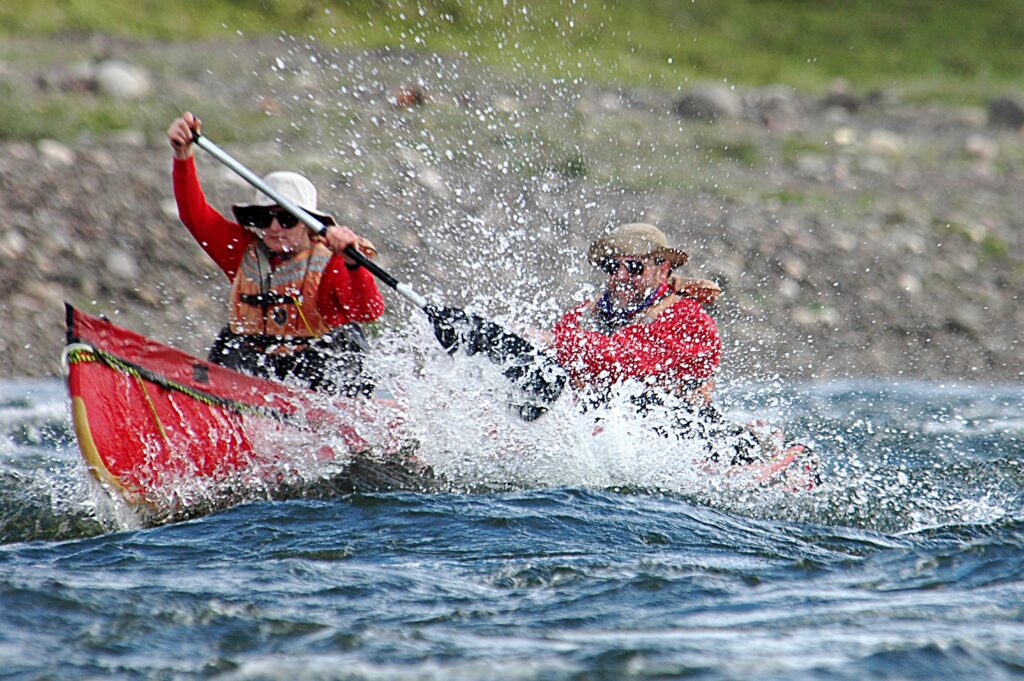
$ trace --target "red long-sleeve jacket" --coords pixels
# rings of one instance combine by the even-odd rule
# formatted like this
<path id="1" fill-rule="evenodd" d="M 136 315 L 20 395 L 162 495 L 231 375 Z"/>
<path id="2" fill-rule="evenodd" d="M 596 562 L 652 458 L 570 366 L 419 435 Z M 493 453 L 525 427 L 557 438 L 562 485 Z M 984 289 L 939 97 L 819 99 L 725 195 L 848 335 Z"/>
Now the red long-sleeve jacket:
<path id="1" fill-rule="evenodd" d="M 185 160 L 174 159 L 173 172 L 174 192 L 180 218 L 196 240 L 230 280 L 234 280 L 246 249 L 256 236 L 235 222 L 227 219 L 208 204 L 199 182 L 193 158 Z M 342 254 L 334 254 L 325 269 L 317 293 L 317 305 L 326 324 L 333 328 L 349 322 L 370 322 L 380 317 L 384 310 L 384 300 L 371 273 L 362 267 L 350 271 L 345 265 Z M 271 258 L 271 267 L 280 264 Z"/>
<path id="2" fill-rule="evenodd" d="M 565 368 L 576 385 L 603 388 L 628 379 L 648 379 L 666 389 L 688 389 L 712 377 L 720 362 L 722 343 L 714 321 L 696 300 L 682 297 L 653 319 L 642 314 L 633 322 L 609 335 L 584 328 L 583 317 L 588 313 L 588 304 L 584 303 L 566 313 L 554 327 L 555 347 L 559 363 Z"/>

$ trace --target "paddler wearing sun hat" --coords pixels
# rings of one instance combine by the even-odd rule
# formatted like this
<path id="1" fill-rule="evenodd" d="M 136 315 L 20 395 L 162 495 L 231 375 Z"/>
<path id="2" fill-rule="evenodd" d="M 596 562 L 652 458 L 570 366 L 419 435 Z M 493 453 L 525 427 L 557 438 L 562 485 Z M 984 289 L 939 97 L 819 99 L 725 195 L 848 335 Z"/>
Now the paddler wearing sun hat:
<path id="1" fill-rule="evenodd" d="M 623 224 L 592 243 L 587 253 L 590 263 L 604 272 L 607 278 L 602 294 L 573 308 L 562 317 L 554 328 L 554 344 L 559 364 L 566 369 L 574 386 L 593 401 L 605 400 L 612 387 L 626 381 L 638 381 L 664 394 L 684 397 L 699 407 L 708 401 L 713 379 L 720 362 L 722 343 L 715 323 L 703 305 L 713 303 L 719 291 L 717 286 L 706 280 L 684 279 L 673 274 L 674 269 L 686 263 L 688 257 L 685 251 L 669 246 L 666 235 L 655 226 L 644 223 Z"/>
<path id="2" fill-rule="evenodd" d="M 633 383 L 641 389 L 626 394 L 641 416 L 660 412 L 651 428 L 662 436 L 701 443 L 706 464 L 757 465 L 778 461 L 781 456 L 813 456 L 805 445 L 795 443 L 785 448 L 765 443 L 754 427 L 729 423 L 711 400 L 723 346 L 715 322 L 704 308 L 714 304 L 722 290 L 710 280 L 685 278 L 672 270 L 687 263 L 687 252 L 669 245 L 666 235 L 659 228 L 643 222 L 621 225 L 591 244 L 587 259 L 608 277 L 599 298 L 580 304 L 565 314 L 553 328 L 553 343 L 559 365 L 565 370 L 584 408 L 597 407 L 609 400 L 617 387 Z M 817 482 L 815 462 L 811 468 Z"/>
<path id="3" fill-rule="evenodd" d="M 366 345 L 358 324 L 377 320 L 384 311 L 384 301 L 373 276 L 343 253 L 346 247 L 354 246 L 366 256 L 376 255 L 372 243 L 318 210 L 316 188 L 306 177 L 291 171 L 272 172 L 262 179 L 272 189 L 319 219 L 328 228 L 324 238 L 315 237 L 293 216 L 260 191 L 253 202 L 233 205 L 235 222 L 224 217 L 207 203 L 194 164 L 193 133 L 199 131 L 200 121 L 188 111 L 170 124 L 167 133 L 173 152 L 173 185 L 179 216 L 197 242 L 232 282 L 227 325 L 211 348 L 210 361 L 254 375 L 283 379 L 295 379 L 313 388 L 332 392 L 365 393 L 372 388 L 363 374 L 359 353 Z"/>

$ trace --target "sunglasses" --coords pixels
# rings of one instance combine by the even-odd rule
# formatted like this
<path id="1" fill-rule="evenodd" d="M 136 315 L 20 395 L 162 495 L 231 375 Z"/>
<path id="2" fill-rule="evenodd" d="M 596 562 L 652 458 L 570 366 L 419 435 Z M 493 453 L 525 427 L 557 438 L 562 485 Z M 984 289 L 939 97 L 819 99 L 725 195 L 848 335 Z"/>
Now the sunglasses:
<path id="1" fill-rule="evenodd" d="M 610 258 L 603 260 L 600 264 L 600 268 L 609 276 L 617 273 L 620 268 L 625 268 L 628 275 L 633 276 L 638 276 L 643 274 L 645 270 L 645 263 L 640 260 L 632 260 L 628 259 L 620 260 Z"/>
<path id="2" fill-rule="evenodd" d="M 292 229 L 300 223 L 298 218 L 290 213 L 270 208 L 264 211 L 253 212 L 246 216 L 245 224 L 260 230 L 265 230 L 269 228 L 273 220 L 276 219 L 279 225 L 284 229 Z"/>

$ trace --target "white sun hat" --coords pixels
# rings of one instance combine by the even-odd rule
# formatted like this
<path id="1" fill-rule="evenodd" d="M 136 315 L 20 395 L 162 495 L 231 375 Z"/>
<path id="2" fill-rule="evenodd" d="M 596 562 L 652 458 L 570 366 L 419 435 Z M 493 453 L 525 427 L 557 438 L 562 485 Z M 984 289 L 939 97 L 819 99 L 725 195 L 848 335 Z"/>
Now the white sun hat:
<path id="1" fill-rule="evenodd" d="M 290 171 L 276 171 L 270 173 L 263 178 L 264 183 L 277 193 L 308 212 L 326 225 L 332 225 L 336 224 L 334 217 L 317 211 L 317 190 L 311 181 L 298 173 Z M 253 203 L 232 205 L 232 209 L 237 221 L 244 225 L 250 223 L 249 216 L 257 212 L 262 212 L 268 207 L 277 205 L 276 201 L 258 189 Z"/>

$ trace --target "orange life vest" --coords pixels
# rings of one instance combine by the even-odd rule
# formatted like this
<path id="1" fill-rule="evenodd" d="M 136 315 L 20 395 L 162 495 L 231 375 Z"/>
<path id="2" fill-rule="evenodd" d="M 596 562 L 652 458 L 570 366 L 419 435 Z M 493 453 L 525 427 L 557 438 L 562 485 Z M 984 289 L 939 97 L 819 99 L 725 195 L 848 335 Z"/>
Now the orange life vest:
<path id="1" fill-rule="evenodd" d="M 272 270 L 267 253 L 258 241 L 254 241 L 247 249 L 233 283 L 229 305 L 229 328 L 234 334 L 271 336 L 285 340 L 318 338 L 331 330 L 322 319 L 317 303 L 317 293 L 323 273 L 333 253 L 323 244 L 317 243 Z"/>

